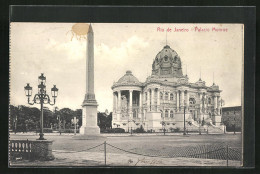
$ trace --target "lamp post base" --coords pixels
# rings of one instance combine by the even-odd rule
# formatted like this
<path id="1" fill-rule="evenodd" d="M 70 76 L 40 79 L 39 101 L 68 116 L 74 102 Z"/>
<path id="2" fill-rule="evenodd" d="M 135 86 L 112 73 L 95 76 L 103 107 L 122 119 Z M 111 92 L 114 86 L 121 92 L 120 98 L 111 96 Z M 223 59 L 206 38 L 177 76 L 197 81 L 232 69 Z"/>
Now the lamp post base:
<path id="1" fill-rule="evenodd" d="M 44 138 L 43 136 L 45 135 L 42 133 L 38 134 L 40 135 L 39 139 L 36 140 L 47 140 L 45 139 Z"/>

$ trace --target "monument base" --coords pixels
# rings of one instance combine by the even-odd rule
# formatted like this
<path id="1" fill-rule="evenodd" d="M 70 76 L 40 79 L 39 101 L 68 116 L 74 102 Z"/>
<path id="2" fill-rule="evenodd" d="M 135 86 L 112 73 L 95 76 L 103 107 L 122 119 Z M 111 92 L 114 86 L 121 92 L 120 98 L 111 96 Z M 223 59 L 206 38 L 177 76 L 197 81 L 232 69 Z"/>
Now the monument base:
<path id="1" fill-rule="evenodd" d="M 106 137 L 100 134 L 100 128 L 97 126 L 93 126 L 95 127 L 81 127 L 80 130 L 80 135 L 73 136 L 73 139 L 82 140 L 93 140 L 102 139 L 106 138 Z"/>
<path id="2" fill-rule="evenodd" d="M 86 127 L 88 126 L 84 127 L 82 126 L 80 129 L 80 134 L 83 135 L 91 135 L 95 136 L 96 135 L 100 135 L 100 128 L 97 126 L 89 127 L 91 126 Z"/>
<path id="3" fill-rule="evenodd" d="M 148 130 L 153 131 L 157 131 L 161 129 L 162 129 L 161 116 L 161 112 L 153 111 L 149 111 L 148 113 L 147 111 L 146 117 L 148 121 L 146 126 L 147 130 L 148 132 Z"/>

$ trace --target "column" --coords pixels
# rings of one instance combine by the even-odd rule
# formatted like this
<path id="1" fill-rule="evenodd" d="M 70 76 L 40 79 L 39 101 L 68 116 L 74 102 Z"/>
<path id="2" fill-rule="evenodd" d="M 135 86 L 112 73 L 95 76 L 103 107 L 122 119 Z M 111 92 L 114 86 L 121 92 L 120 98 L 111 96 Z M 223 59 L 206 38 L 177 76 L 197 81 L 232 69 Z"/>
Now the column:
<path id="1" fill-rule="evenodd" d="M 116 101 L 115 97 L 115 93 L 113 91 L 113 111 L 115 114 L 116 106 L 115 99 Z"/>
<path id="2" fill-rule="evenodd" d="M 118 94 L 118 99 L 117 97 L 118 104 L 117 108 L 120 114 L 121 112 L 121 91 L 119 89 Z"/>
<path id="3" fill-rule="evenodd" d="M 147 92 L 147 112 L 151 111 L 150 110 L 150 89 L 148 89 Z"/>
<path id="4" fill-rule="evenodd" d="M 142 108 L 143 110 L 142 105 L 142 93 L 140 90 L 139 97 L 139 109 L 138 118 L 142 118 Z"/>
<path id="5" fill-rule="evenodd" d="M 140 90 L 139 97 L 139 109 L 140 107 L 139 112 L 142 113 L 141 111 L 142 107 L 142 92 Z"/>
<path id="6" fill-rule="evenodd" d="M 219 100 L 220 96 L 217 96 L 217 112 L 219 116 L 220 114 L 220 104 Z"/>
<path id="7" fill-rule="evenodd" d="M 161 110 L 160 109 L 160 92 L 158 88 L 157 95 L 157 111 Z"/>
<path id="8" fill-rule="evenodd" d="M 133 116 L 132 118 L 133 115 L 132 112 L 133 114 L 132 109 L 132 98 L 133 90 L 129 90 L 129 114 L 131 115 L 129 115 L 132 120 Z"/>
<path id="9" fill-rule="evenodd" d="M 207 113 L 207 94 L 205 94 L 204 99 L 204 113 Z"/>
<path id="10" fill-rule="evenodd" d="M 214 113 L 216 113 L 217 107 L 217 96 L 214 96 Z"/>
<path id="11" fill-rule="evenodd" d="M 142 121 L 146 121 L 146 110 L 144 108 L 143 113 Z"/>
<path id="12" fill-rule="evenodd" d="M 162 113 L 162 120 L 164 120 L 165 116 L 165 110 L 163 108 Z"/>
<path id="13" fill-rule="evenodd" d="M 186 100 L 186 104 L 188 110 L 189 107 L 189 91 L 187 89 Z"/>
<path id="14" fill-rule="evenodd" d="M 183 108 L 184 104 L 184 90 L 182 90 L 181 93 L 181 102 L 180 100 L 181 106 L 181 110 L 185 109 Z"/>
<path id="15" fill-rule="evenodd" d="M 117 104 L 118 104 L 117 107 L 118 112 L 117 113 L 117 121 L 121 120 L 120 119 L 121 113 L 121 91 L 120 90 L 118 91 Z"/>
<path id="16" fill-rule="evenodd" d="M 118 106 L 117 96 L 116 93 L 114 93 L 115 97 L 115 112 L 117 112 Z"/>
<path id="17" fill-rule="evenodd" d="M 199 93 L 200 105 L 200 112 L 202 112 L 202 93 Z"/>
<path id="18" fill-rule="evenodd" d="M 147 103 L 145 96 L 146 97 L 145 91 L 143 91 L 143 96 L 142 94 L 143 100 L 142 98 L 143 104 Z"/>
<path id="19" fill-rule="evenodd" d="M 155 88 L 151 89 L 151 110 L 154 111 L 154 93 L 155 89 L 153 89 Z"/>
<path id="20" fill-rule="evenodd" d="M 179 92 L 178 89 L 176 93 L 177 105 L 177 111 L 179 111 L 179 106 L 180 108 L 179 103 Z"/>
<path id="21" fill-rule="evenodd" d="M 165 104 L 165 91 L 163 91 L 162 100 L 163 100 L 163 104 Z"/>

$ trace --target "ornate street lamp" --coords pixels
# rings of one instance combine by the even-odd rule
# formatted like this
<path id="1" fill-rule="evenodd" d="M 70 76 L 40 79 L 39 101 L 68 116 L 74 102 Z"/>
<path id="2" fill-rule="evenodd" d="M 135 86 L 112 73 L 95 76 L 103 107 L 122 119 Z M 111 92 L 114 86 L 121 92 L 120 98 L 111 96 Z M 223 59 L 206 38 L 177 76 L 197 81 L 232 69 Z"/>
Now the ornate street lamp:
<path id="1" fill-rule="evenodd" d="M 16 134 L 17 126 L 17 116 L 16 114 L 13 121 L 14 123 L 15 134 Z"/>
<path id="2" fill-rule="evenodd" d="M 35 95 L 32 101 L 32 103 L 30 102 L 30 98 L 32 95 L 32 88 L 29 84 L 29 83 L 24 87 L 25 93 L 28 99 L 28 104 L 32 105 L 36 104 L 40 104 L 41 106 L 40 124 L 41 127 L 39 136 L 40 134 L 39 140 L 45 140 L 43 136 L 44 136 L 43 131 L 43 104 L 48 104 L 53 105 L 55 104 L 58 93 L 58 87 L 57 89 L 55 84 L 53 87 L 52 89 L 51 87 L 51 93 L 54 100 L 52 104 L 50 98 L 48 94 L 46 94 L 46 88 L 45 84 L 46 82 L 46 78 L 42 72 L 41 74 L 38 78 L 39 85 L 38 86 L 38 93 L 36 94 Z"/>
<path id="3" fill-rule="evenodd" d="M 165 127 L 166 125 L 165 121 L 163 121 L 161 122 L 164 135 L 165 135 L 165 131 L 166 131 Z"/>
<path id="4" fill-rule="evenodd" d="M 74 135 L 76 135 L 77 128 L 77 124 L 79 120 L 75 117 L 72 119 L 71 118 L 71 123 L 74 124 Z"/>
<path id="5" fill-rule="evenodd" d="M 183 135 L 186 135 L 186 126 L 185 121 L 186 123 L 185 117 L 186 103 L 184 99 L 184 107 L 183 105 L 184 109 L 184 130 Z"/>
<path id="6" fill-rule="evenodd" d="M 234 115 L 234 125 L 233 123 L 234 131 L 234 136 L 236 133 L 236 129 L 235 131 L 236 127 L 236 120 Z"/>
<path id="7" fill-rule="evenodd" d="M 199 135 L 201 135 L 201 113 L 203 113 L 203 118 L 204 116 L 204 108 L 202 108 L 202 110 L 199 115 Z M 198 113 L 200 112 L 198 112 L 200 108 L 200 104 L 196 104 L 195 107 L 195 111 L 197 114 L 198 117 Z"/>
<path id="8" fill-rule="evenodd" d="M 128 120 L 128 125 L 130 121 L 131 123 L 131 136 L 133 132 L 132 125 L 133 127 L 132 123 L 135 123 L 135 120 L 131 119 L 132 120 Z M 128 129 L 129 129 L 129 128 L 128 127 Z"/>
<path id="9" fill-rule="evenodd" d="M 57 116 L 58 123 L 59 129 L 59 133 L 61 136 L 61 118 L 60 117 L 62 116 L 58 115 Z"/>

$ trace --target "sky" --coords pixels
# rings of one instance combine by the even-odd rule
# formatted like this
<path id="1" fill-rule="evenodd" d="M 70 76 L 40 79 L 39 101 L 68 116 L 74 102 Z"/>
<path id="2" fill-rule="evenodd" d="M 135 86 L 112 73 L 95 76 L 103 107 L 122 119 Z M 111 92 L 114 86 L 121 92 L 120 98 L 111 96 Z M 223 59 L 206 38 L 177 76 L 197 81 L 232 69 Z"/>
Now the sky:
<path id="1" fill-rule="evenodd" d="M 241 105 L 241 99 L 243 59 L 243 24 L 166 24 L 154 23 L 150 24 L 124 23 L 92 23 L 92 27 L 94 32 L 95 90 L 96 99 L 99 105 L 97 110 L 103 112 L 106 110 L 112 111 L 113 98 L 111 86 L 121 77 L 129 70 L 143 83 L 147 76 L 151 74 L 153 61 L 157 53 L 162 50 L 166 43 L 177 52 L 181 59 L 183 67 L 183 73 L 188 75 L 190 82 L 196 82 L 201 77 L 205 81 L 207 86 L 211 86 L 213 82 L 213 73 L 215 84 L 219 85 L 222 97 L 225 101 L 225 106 L 236 106 Z M 54 84 L 59 88 L 59 93 L 56 104 L 59 109 L 66 107 L 73 109 L 80 109 L 84 98 L 86 86 L 85 76 L 86 74 L 86 40 L 75 37 L 79 32 L 73 28 L 74 23 L 10 23 L 10 104 L 15 105 L 24 105 L 29 106 L 24 91 L 24 87 L 28 82 L 33 88 L 33 96 L 37 91 L 38 77 L 42 72 L 46 77 L 47 94 L 51 94 L 50 91 Z M 215 27 L 219 29 L 224 29 L 224 31 L 216 31 L 211 29 Z M 52 108 L 49 104 L 44 106 Z M 182 29 L 177 32 L 175 29 Z M 166 32 L 168 28 L 172 30 Z"/>

